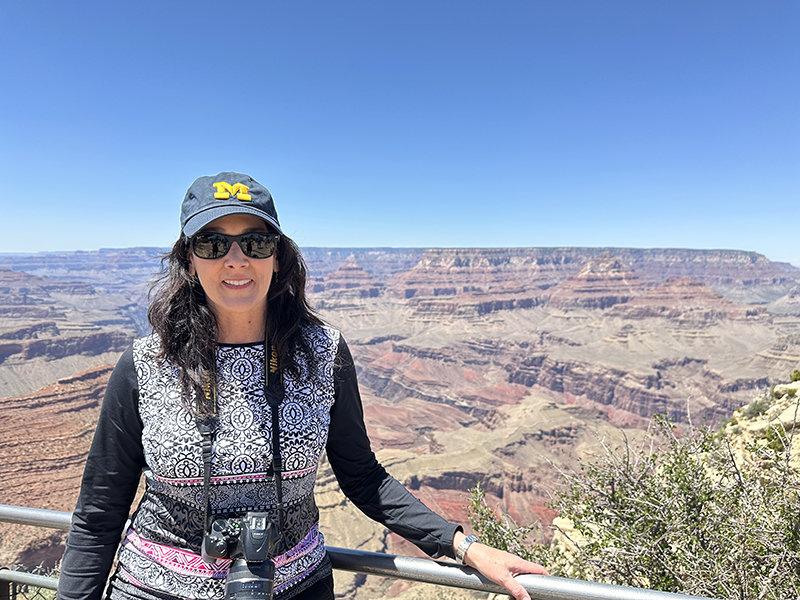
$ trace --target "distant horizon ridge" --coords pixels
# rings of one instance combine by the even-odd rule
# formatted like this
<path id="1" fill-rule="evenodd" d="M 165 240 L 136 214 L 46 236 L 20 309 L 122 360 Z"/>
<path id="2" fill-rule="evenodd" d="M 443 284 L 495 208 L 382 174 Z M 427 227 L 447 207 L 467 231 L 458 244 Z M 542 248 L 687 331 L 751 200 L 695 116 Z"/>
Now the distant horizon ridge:
<path id="1" fill-rule="evenodd" d="M 384 246 L 299 246 L 304 251 L 350 251 L 357 252 L 380 251 L 392 253 L 397 252 L 422 252 L 436 250 L 544 250 L 552 251 L 567 250 L 647 252 L 656 252 L 663 251 L 699 253 L 724 253 L 731 252 L 759 256 L 776 265 L 786 265 L 794 269 L 800 270 L 800 266 L 785 260 L 773 260 L 763 253 L 753 250 L 726 248 L 653 247 L 599 246 L 465 246 L 458 247 L 438 246 L 410 246 L 406 247 Z M 130 246 L 132 247 L 102 248 L 91 250 L 72 250 L 25 252 L 0 252 L 0 258 L 13 258 L 41 256 L 51 256 L 85 254 L 104 254 L 129 251 L 139 251 L 165 253 L 169 251 L 171 247 L 147 246 Z"/>

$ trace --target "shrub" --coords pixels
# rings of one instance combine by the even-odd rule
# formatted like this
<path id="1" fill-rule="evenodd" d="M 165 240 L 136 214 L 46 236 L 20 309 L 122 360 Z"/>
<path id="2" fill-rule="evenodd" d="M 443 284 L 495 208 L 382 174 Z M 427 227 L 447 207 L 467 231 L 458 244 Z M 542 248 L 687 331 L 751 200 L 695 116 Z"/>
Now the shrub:
<path id="1" fill-rule="evenodd" d="M 548 550 L 541 545 L 529 543 L 528 537 L 531 532 L 535 530 L 536 526 L 521 526 L 517 524 L 509 517 L 499 517 L 495 511 L 487 505 L 484 490 L 479 484 L 474 488 L 470 490 L 471 500 L 467 509 L 472 527 L 478 535 L 482 542 L 488 545 L 517 555 L 527 560 L 543 564 L 548 562 Z"/>
<path id="2" fill-rule="evenodd" d="M 575 529 L 589 541 L 578 547 L 574 571 L 588 579 L 638 587 L 644 584 L 653 589 L 722 598 L 797 598 L 800 591 L 797 575 L 800 564 L 799 502 L 797 492 L 800 477 L 789 467 L 787 447 L 792 443 L 782 428 L 770 428 L 766 446 L 748 445 L 738 457 L 728 439 L 717 440 L 708 428 L 692 428 L 679 438 L 665 418 L 657 418 L 651 443 L 636 450 L 627 446 L 621 453 L 607 452 L 601 461 L 589 466 L 585 476 L 567 476 L 568 490 L 558 498 L 558 511 L 573 522 Z"/>
<path id="3" fill-rule="evenodd" d="M 567 543 L 532 552 L 553 574 L 572 576 L 587 580 L 717 598 L 760 599 L 800 598 L 800 499 L 800 477 L 789 465 L 791 438 L 781 427 L 768 429 L 765 442 L 745 445 L 720 437 L 707 428 L 690 427 L 679 437 L 667 419 L 656 417 L 653 430 L 641 445 L 633 448 L 627 441 L 619 451 L 607 448 L 601 457 L 582 463 L 578 471 L 564 473 L 565 489 L 557 494 L 553 505 L 565 524 L 558 533 Z"/>
<path id="4" fill-rule="evenodd" d="M 778 453 L 782 452 L 786 449 L 788 441 L 786 432 L 780 421 L 776 424 L 770 424 L 766 432 L 765 438 L 766 440 L 766 446 L 773 451 Z"/>
<path id="5" fill-rule="evenodd" d="M 765 397 L 759 397 L 742 409 L 742 416 L 747 419 L 752 419 L 764 413 L 770 408 L 771 404 L 769 398 Z M 770 392 L 769 397 L 774 399 L 774 385 Z"/>
<path id="6" fill-rule="evenodd" d="M 796 369 L 791 373 L 791 374 L 790 378 L 792 382 L 799 381 L 800 381 L 800 370 Z"/>

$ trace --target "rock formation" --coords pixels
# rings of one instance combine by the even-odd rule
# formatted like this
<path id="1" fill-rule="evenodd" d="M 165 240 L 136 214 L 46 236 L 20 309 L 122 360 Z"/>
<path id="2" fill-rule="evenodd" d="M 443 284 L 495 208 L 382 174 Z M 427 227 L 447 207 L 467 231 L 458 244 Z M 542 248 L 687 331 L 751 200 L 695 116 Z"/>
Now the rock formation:
<path id="1" fill-rule="evenodd" d="M 631 319 L 658 318 L 668 319 L 678 324 L 694 324 L 698 325 L 727 320 L 757 320 L 770 321 L 769 313 L 764 306 L 739 305 L 727 300 L 719 293 L 711 289 L 701 282 L 688 278 L 670 278 L 664 283 L 632 299 L 623 306 L 617 306 L 610 312 L 613 315 Z"/>
<path id="2" fill-rule="evenodd" d="M 546 467 L 548 458 L 558 465 L 586 452 L 598 434 L 623 426 L 632 437 L 658 411 L 679 419 L 708 417 L 713 423 L 800 366 L 800 321 L 791 308 L 800 270 L 773 263 L 754 253 L 725 251 L 554 248 L 511 249 L 307 249 L 310 299 L 325 319 L 342 329 L 356 358 L 369 432 L 382 463 L 417 495 L 452 519 L 465 522 L 466 489 L 478 482 L 490 492 L 490 501 L 522 522 L 554 517 L 546 506 L 548 486 L 556 485 L 557 476 Z M 76 478 L 70 499 L 47 496 L 53 507 L 69 508 L 77 492 L 77 463 L 87 447 L 103 375 L 64 379 L 68 374 L 114 360 L 132 335 L 145 333 L 143 287 L 158 264 L 155 248 L 26 257 L 0 257 L 0 265 L 35 270 L 35 275 L 0 269 L 0 396 L 4 414 L 30 415 L 40 447 L 20 426 L 5 432 L 1 461 L 19 467 L 1 487 L 6 502 L 44 507 L 45 492 L 25 490 L 24 479 L 45 471 L 66 498 L 69 477 Z M 337 490 L 334 476 L 324 464 L 319 475 L 319 501 L 329 544 L 409 553 L 409 546 L 357 514 Z M 356 578 L 341 584 L 357 599 L 380 595 Z M 25 393 L 60 379 L 56 387 L 35 397 Z M 42 456 L 24 465 L 18 458 L 24 451 Z M 26 560 L 39 555 L 36 544 L 16 550 L 28 552 Z M 59 461 L 66 475 L 46 470 Z"/>
<path id="3" fill-rule="evenodd" d="M 50 252 L 28 255 L 0 255 L 0 268 L 4 267 L 49 279 L 67 278 L 73 281 L 91 282 L 94 287 L 109 293 L 117 293 L 123 290 L 129 290 L 131 285 L 139 285 L 146 284 L 158 269 L 160 256 L 168 249 L 158 248 L 130 248 L 126 249 L 103 249 L 96 251 Z"/>
<path id="4" fill-rule="evenodd" d="M 556 283 L 566 275 L 576 272 L 584 261 L 578 252 L 571 252 L 567 249 L 550 249 L 512 248 L 508 249 L 440 249 L 428 250 L 416 266 L 391 278 L 387 285 L 391 293 L 400 298 L 409 298 L 423 296 L 451 296 L 462 293 L 487 291 L 492 287 L 501 286 L 511 280 L 527 289 L 544 289 Z"/>
<path id="5" fill-rule="evenodd" d="M 557 308 L 577 307 L 603 309 L 626 302 L 644 291 L 645 287 L 638 276 L 620 259 L 608 252 L 588 261 L 578 273 L 559 283 L 550 289 L 548 305 Z"/>
<path id="6" fill-rule="evenodd" d="M 88 282 L 71 279 L 56 279 L 0 268 L 0 397 L 28 393 L 47 383 L 89 367 L 115 360 L 129 343 L 137 328 L 133 315 L 138 309 L 132 309 L 127 298 L 100 291 Z"/>
<path id="7" fill-rule="evenodd" d="M 0 422 L 0 480 L 2 484 L 2 503 L 71 512 L 74 507 L 84 464 L 98 415 L 101 398 L 112 369 L 112 365 L 103 365 L 60 380 L 33 393 L 23 396 L 0 399 L 3 418 Z M 11 566 L 20 562 L 30 568 L 42 563 L 52 567 L 63 552 L 63 535 L 36 528 L 0 523 L 0 535 L 4 541 L 14 540 L 13 544 L 3 543 L 0 547 L 0 564 Z"/>
<path id="8" fill-rule="evenodd" d="M 320 292 L 336 290 L 356 290 L 359 297 L 376 297 L 383 286 L 371 275 L 357 264 L 354 259 L 323 277 L 319 277 L 319 283 L 314 283 L 312 287 L 314 292 Z"/>
<path id="9" fill-rule="evenodd" d="M 780 363 L 788 372 L 800 366 L 800 334 L 792 334 L 778 338 L 772 346 L 759 353 L 758 357 L 762 359 L 767 363 Z"/>
<path id="10" fill-rule="evenodd" d="M 56 292 L 74 295 L 92 295 L 94 291 L 93 287 L 86 283 L 74 281 L 62 281 L 36 276 L 23 272 L 0 268 L 0 298 L 4 305 L 26 305 L 47 303 L 51 293 Z"/>
<path id="11" fill-rule="evenodd" d="M 591 248 L 512 248 L 508 249 L 435 249 L 427 251 L 416 266 L 391 278 L 387 285 L 394 295 L 403 298 L 450 295 L 471 291 L 484 291 L 490 286 L 513 280 L 527 288 L 546 289 L 578 273 L 588 260 L 609 253 L 623 261 L 646 284 L 660 283 L 671 277 L 690 277 L 732 296 L 738 302 L 774 300 L 792 288 L 800 277 L 800 269 L 791 270 L 771 262 L 758 253 L 728 250 Z"/>
<path id="12" fill-rule="evenodd" d="M 355 306 L 352 301 L 370 298 L 376 298 L 383 292 L 384 284 L 380 282 L 373 276 L 358 265 L 354 259 L 322 277 L 322 276 L 313 277 L 307 287 L 315 295 L 314 302 L 317 309 L 342 309 Z"/>
<path id="13" fill-rule="evenodd" d="M 436 297 L 414 296 L 406 302 L 414 308 L 413 319 L 429 322 L 436 322 L 446 319 L 458 318 L 475 319 L 496 311 L 526 309 L 541 305 L 545 297 L 540 290 L 527 290 L 512 279 L 502 284 L 488 286 L 486 290 L 477 290 Z"/>
<path id="14" fill-rule="evenodd" d="M 355 262 L 380 281 L 384 281 L 394 274 L 408 270 L 416 265 L 425 252 L 423 248 L 333 248 L 303 247 L 302 252 L 312 276 L 323 276 L 350 262 Z"/>
<path id="15" fill-rule="evenodd" d="M 787 315 L 798 317 L 800 317 L 800 284 L 794 287 L 786 294 L 780 298 L 769 304 L 769 311 L 774 314 Z"/>
<path id="16" fill-rule="evenodd" d="M 37 358 L 52 360 L 77 355 L 99 355 L 110 352 L 121 352 L 127 347 L 131 340 L 130 335 L 119 331 L 102 331 L 99 327 L 93 328 L 88 327 L 81 333 L 69 330 L 62 332 L 56 328 L 53 335 L 44 338 L 24 339 L 12 341 L 0 341 L 0 364 L 19 364 Z M 38 328 L 37 324 L 21 330 L 25 332 Z"/>

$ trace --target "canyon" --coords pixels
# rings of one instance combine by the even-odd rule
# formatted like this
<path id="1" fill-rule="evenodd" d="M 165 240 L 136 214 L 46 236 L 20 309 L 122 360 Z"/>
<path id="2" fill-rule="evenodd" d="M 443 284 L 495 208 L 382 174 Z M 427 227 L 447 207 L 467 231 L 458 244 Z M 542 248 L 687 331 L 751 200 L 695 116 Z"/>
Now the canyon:
<path id="1" fill-rule="evenodd" d="M 782 381 L 800 365 L 800 270 L 752 252 L 723 250 L 591 248 L 423 249 L 306 248 L 309 299 L 325 320 L 344 332 L 356 360 L 365 414 L 374 450 L 390 472 L 437 512 L 467 525 L 468 489 L 479 483 L 487 490 L 489 504 L 522 523 L 541 522 L 540 539 L 546 539 L 553 513 L 548 507 L 549 492 L 559 484 L 558 471 L 593 453 L 600 441 L 638 435 L 657 412 L 677 420 L 717 424 L 760 391 Z M 147 284 L 158 267 L 161 249 L 138 249 L 0 256 L 0 405 L 6 418 L 0 444 L 1 502 L 67 510 L 73 507 L 98 405 L 112 364 L 134 336 L 146 334 Z M 415 548 L 361 516 L 341 494 L 330 469 L 324 462 L 319 472 L 317 497 L 327 542 L 335 546 L 418 555 Z M 63 539 L 34 530 L 24 535 L 20 526 L 0 525 L 0 564 L 53 562 Z M 404 584 L 341 574 L 336 591 L 357 600 L 380 592 L 399 597 L 410 592 Z"/>

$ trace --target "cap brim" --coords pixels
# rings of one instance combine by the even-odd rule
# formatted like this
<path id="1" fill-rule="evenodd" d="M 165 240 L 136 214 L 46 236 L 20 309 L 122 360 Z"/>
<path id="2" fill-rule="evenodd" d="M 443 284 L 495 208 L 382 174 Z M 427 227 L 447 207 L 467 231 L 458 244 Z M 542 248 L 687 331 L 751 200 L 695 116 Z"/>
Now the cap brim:
<path id="1" fill-rule="evenodd" d="M 251 207 L 239 205 L 233 206 L 222 206 L 212 207 L 192 216 L 185 224 L 183 228 L 183 234 L 190 238 L 213 221 L 224 216 L 235 214 L 250 214 L 259 217 L 281 234 L 283 233 L 277 220 L 261 210 Z"/>

